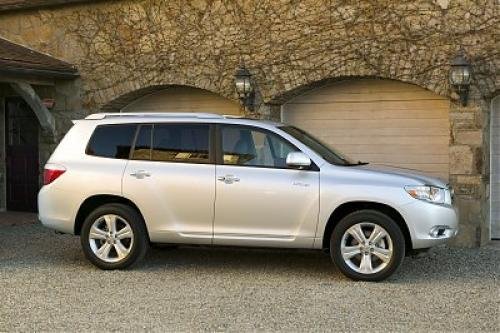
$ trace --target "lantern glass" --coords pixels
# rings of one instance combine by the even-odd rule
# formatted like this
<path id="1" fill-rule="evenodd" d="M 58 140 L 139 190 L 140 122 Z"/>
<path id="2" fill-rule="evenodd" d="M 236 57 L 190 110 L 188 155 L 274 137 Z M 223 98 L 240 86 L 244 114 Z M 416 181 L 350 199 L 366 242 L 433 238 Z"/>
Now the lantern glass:
<path id="1" fill-rule="evenodd" d="M 241 68 L 239 69 L 238 69 L 235 75 L 235 86 L 237 94 L 242 98 L 243 98 L 249 95 L 253 90 L 252 84 L 251 81 L 251 74 L 245 68 Z"/>
<path id="2" fill-rule="evenodd" d="M 466 66 L 461 65 L 457 66 L 452 66 L 451 70 L 450 71 L 450 82 L 452 85 L 459 86 L 468 85 L 470 82 L 471 78 L 469 66 Z"/>
<path id="3" fill-rule="evenodd" d="M 246 95 L 251 92 L 251 87 L 250 78 L 246 76 L 241 76 L 243 77 L 237 77 L 235 81 L 236 89 L 237 93 L 240 95 Z"/>

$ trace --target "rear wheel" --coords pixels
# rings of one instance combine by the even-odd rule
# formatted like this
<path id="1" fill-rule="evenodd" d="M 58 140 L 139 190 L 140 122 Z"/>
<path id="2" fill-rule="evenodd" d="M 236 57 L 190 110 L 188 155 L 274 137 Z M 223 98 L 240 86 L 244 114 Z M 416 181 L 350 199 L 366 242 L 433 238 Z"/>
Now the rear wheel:
<path id="1" fill-rule="evenodd" d="M 405 254 L 405 244 L 404 237 L 398 225 L 388 216 L 380 212 L 373 210 L 362 210 L 350 214 L 343 218 L 335 227 L 332 233 L 330 241 L 330 253 L 333 261 L 343 274 L 350 278 L 355 280 L 374 281 L 380 281 L 392 275 L 402 262 Z"/>
<path id="2" fill-rule="evenodd" d="M 137 211 L 130 207 L 122 204 L 106 204 L 94 210 L 85 220 L 82 227 L 81 238 L 81 243 L 86 256 L 93 264 L 102 269 L 120 269 L 128 267 L 134 264 L 142 259 L 146 253 L 149 246 L 147 234 L 143 219 Z"/>

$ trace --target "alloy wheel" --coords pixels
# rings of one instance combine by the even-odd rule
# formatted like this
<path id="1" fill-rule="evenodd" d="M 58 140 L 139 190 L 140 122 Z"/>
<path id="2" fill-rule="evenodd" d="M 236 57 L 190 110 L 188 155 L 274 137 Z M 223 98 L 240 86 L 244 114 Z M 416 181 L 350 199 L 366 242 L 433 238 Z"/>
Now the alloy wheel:
<path id="1" fill-rule="evenodd" d="M 364 274 L 374 274 L 383 270 L 389 263 L 393 255 L 393 242 L 388 232 L 383 228 L 375 223 L 367 222 L 361 222 L 353 225 L 345 231 L 341 240 L 341 254 L 344 261 L 350 268 L 359 273 Z"/>
<path id="2" fill-rule="evenodd" d="M 133 231 L 127 220 L 115 214 L 106 214 L 96 219 L 90 228 L 89 237 L 89 245 L 95 256 L 96 256 L 101 260 L 108 263 L 116 263 L 126 258 L 130 253 L 133 247 L 134 237 Z"/>

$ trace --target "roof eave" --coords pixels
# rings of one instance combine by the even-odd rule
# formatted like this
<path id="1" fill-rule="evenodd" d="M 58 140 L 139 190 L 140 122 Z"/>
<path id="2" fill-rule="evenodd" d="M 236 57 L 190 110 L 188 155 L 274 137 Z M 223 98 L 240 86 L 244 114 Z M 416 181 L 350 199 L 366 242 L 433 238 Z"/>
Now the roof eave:
<path id="1" fill-rule="evenodd" d="M 0 67 L 0 73 L 4 73 L 14 75 L 28 75 L 41 77 L 45 78 L 64 79 L 74 79 L 80 76 L 80 75 L 76 69 L 71 71 L 65 71 L 51 70 L 39 69 L 16 67 Z"/>

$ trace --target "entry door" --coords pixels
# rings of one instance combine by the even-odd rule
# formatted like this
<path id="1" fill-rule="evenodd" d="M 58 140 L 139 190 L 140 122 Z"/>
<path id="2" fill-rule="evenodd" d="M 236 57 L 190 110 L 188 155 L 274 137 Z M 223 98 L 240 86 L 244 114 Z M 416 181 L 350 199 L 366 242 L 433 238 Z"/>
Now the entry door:
<path id="1" fill-rule="evenodd" d="M 491 182 L 490 186 L 491 190 L 491 196 L 490 201 L 491 209 L 490 213 L 491 223 L 491 239 L 500 239 L 500 96 L 499 96 L 492 100 L 491 109 L 491 126 L 490 130 L 491 140 Z"/>
<path id="2" fill-rule="evenodd" d="M 15 211 L 25 211 L 36 212 L 37 208 L 37 194 L 39 187 L 39 167 L 38 144 L 38 123 L 33 112 L 25 102 L 20 99 L 7 99 L 6 104 L 6 167 L 7 209 Z"/>
<path id="3" fill-rule="evenodd" d="M 214 159 L 209 150 L 210 134 L 210 125 L 204 124 L 166 124 L 141 125 L 130 160 L 127 164 L 123 177 L 123 194 L 138 205 L 148 222 L 150 237 L 152 242 L 165 242 L 211 244 L 212 239 L 212 232 L 214 212 L 215 190 L 215 168 Z"/>
<path id="4" fill-rule="evenodd" d="M 248 126 L 223 125 L 220 129 L 218 147 L 221 151 L 216 169 L 216 196 L 214 230 L 214 244 L 230 245 L 294 247 L 312 247 L 319 210 L 319 172 L 312 170 L 300 170 L 288 168 L 285 163 L 287 154 L 292 151 L 298 151 L 295 147 L 275 134 Z"/>

